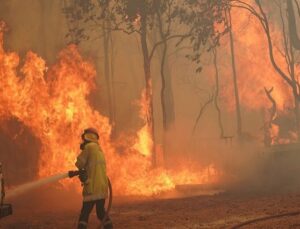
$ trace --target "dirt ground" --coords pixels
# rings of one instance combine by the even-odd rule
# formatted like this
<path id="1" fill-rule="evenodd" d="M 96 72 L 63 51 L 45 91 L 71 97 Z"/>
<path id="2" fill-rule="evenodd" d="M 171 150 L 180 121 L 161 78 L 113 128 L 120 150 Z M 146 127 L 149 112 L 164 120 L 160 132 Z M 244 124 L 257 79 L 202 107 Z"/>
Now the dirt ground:
<path id="1" fill-rule="evenodd" d="M 224 193 L 176 198 L 167 196 L 147 198 L 125 198 L 115 197 L 111 213 L 111 217 L 114 223 L 115 229 L 160 229 L 209 228 L 231 228 L 235 225 L 254 218 L 294 211 L 300 211 L 300 190 L 299 193 L 287 194 L 269 194 Z M 23 196 L 12 201 L 15 213 L 11 216 L 0 220 L 0 229 L 50 229 L 54 228 L 65 229 L 69 229 L 76 228 L 76 223 L 81 205 L 81 200 L 80 195 L 70 191 L 62 191 L 58 189 L 48 188 L 44 188 Z M 300 215 L 296 215 L 259 222 L 241 228 L 300 228 Z M 97 220 L 95 212 L 90 216 L 89 228 L 96 228 L 99 224 Z"/>

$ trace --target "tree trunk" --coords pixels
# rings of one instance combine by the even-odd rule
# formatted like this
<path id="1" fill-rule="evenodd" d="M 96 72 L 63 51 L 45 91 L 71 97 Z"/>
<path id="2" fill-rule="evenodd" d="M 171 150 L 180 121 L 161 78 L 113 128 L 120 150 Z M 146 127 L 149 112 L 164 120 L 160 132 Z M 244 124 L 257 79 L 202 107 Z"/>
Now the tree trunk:
<path id="1" fill-rule="evenodd" d="M 291 43 L 292 43 L 293 47 L 299 50 L 300 50 L 300 41 L 299 37 L 297 33 L 297 28 L 296 23 L 295 12 L 294 12 L 292 0 L 287 0 L 288 18 L 289 31 Z"/>
<path id="2" fill-rule="evenodd" d="M 174 122 L 175 118 L 174 105 L 174 101 L 172 87 L 172 81 L 170 72 L 168 64 L 168 60 L 167 56 L 168 50 L 168 46 L 163 28 L 162 22 L 159 12 L 158 15 L 158 20 L 160 40 L 164 41 L 162 45 L 161 52 L 160 60 L 161 62 L 160 68 L 161 82 L 161 104 L 163 120 L 163 152 L 165 160 L 167 157 L 167 143 L 168 145 L 166 133 L 170 130 L 172 125 Z"/>
<path id="3" fill-rule="evenodd" d="M 300 44 L 300 41 L 297 35 L 297 31 L 296 24 L 295 16 L 292 4 L 293 3 L 289 0 L 287 1 L 288 9 L 289 30 L 290 38 L 289 48 L 290 52 L 290 58 L 289 64 L 290 72 L 292 83 L 292 87 L 294 99 L 295 109 L 295 116 L 297 131 L 298 140 L 299 142 L 300 130 L 300 107 L 298 81 L 295 76 L 295 59 L 293 46 L 297 49 L 300 49 L 300 45 L 298 48 L 297 46 L 297 42 L 299 42 Z M 289 53 L 286 53 L 286 55 L 289 55 Z"/>
<path id="4" fill-rule="evenodd" d="M 296 122 L 296 128 L 298 135 L 298 139 L 299 141 L 300 125 L 300 119 L 299 114 L 300 116 L 299 99 L 299 88 L 297 79 L 295 77 L 295 64 L 294 57 L 293 42 L 289 42 L 289 48 L 286 42 L 285 43 L 285 52 L 286 57 L 288 57 L 290 53 L 290 58 L 287 59 L 288 61 L 290 73 L 289 75 L 285 74 L 283 70 L 279 67 L 275 59 L 273 51 L 273 45 L 269 26 L 269 22 L 265 12 L 264 11 L 262 7 L 261 2 L 257 0 L 256 3 L 262 16 L 262 18 L 258 18 L 263 27 L 264 30 L 267 38 L 269 53 L 270 60 L 274 68 L 281 77 L 281 78 L 285 80 L 287 84 L 291 87 L 293 93 L 294 99 Z M 289 19 L 290 21 L 291 11 L 292 6 L 291 3 L 293 3 L 288 1 L 288 7 Z M 297 29 L 292 27 L 290 22 L 289 24 L 289 30 Z M 283 27 L 283 31 L 285 31 L 284 27 L 284 21 L 282 25 Z M 283 36 L 286 36 L 285 32 L 284 32 Z M 291 31 L 288 32 L 291 34 Z M 293 9 L 292 12 L 293 14 Z M 290 52 L 287 51 L 289 50 Z"/>
<path id="5" fill-rule="evenodd" d="M 222 121 L 222 115 L 221 110 L 218 103 L 219 101 L 219 74 L 217 60 L 217 51 L 215 48 L 213 51 L 213 59 L 215 70 L 215 80 L 216 88 L 214 98 L 214 104 L 217 111 L 218 117 L 218 124 L 220 131 L 220 137 L 223 138 L 224 138 L 224 129 Z"/>
<path id="6" fill-rule="evenodd" d="M 293 84 L 292 88 L 294 99 L 295 112 L 296 128 L 298 139 L 299 141 L 300 127 L 300 114 L 299 97 L 299 93 L 298 82 L 295 76 L 295 59 L 294 54 L 293 45 L 291 42 L 289 47 L 290 51 L 290 61 L 289 63 L 290 73 Z M 288 55 L 288 54 L 289 53 L 285 54 Z"/>
<path id="7" fill-rule="evenodd" d="M 298 139 L 299 142 L 300 126 L 300 109 L 299 98 L 299 94 L 298 94 L 296 86 L 293 89 L 294 101 L 295 109 L 294 107 L 295 111 L 295 115 L 296 125 L 297 128 L 296 128 Z"/>
<path id="8" fill-rule="evenodd" d="M 161 66 L 160 70 L 162 87 L 161 85 L 161 102 L 163 117 L 163 125 L 164 131 L 168 131 L 172 125 L 174 121 L 175 117 L 174 106 L 173 94 L 172 87 L 172 82 L 168 66 L 167 59 L 167 53 L 168 47 L 166 41 L 162 46 Z"/>
<path id="9" fill-rule="evenodd" d="M 160 36 L 160 40 L 164 41 L 162 45 L 161 52 L 161 64 L 160 68 L 161 80 L 162 85 L 161 88 L 161 101 L 163 117 L 163 126 L 165 131 L 168 131 L 173 123 L 175 118 L 174 105 L 173 93 L 172 88 L 172 82 L 168 64 L 168 59 L 167 55 L 168 51 L 168 46 L 165 35 L 163 29 L 162 21 L 160 15 L 158 15 L 159 32 Z"/>
<path id="10" fill-rule="evenodd" d="M 149 52 L 147 42 L 147 19 L 146 14 L 142 12 L 141 15 L 141 30 L 140 39 L 143 54 L 144 66 L 145 88 L 146 97 L 148 104 L 148 108 L 146 117 L 147 121 L 147 123 L 150 133 L 151 139 L 153 143 L 151 148 L 152 156 L 152 163 L 153 167 L 156 167 L 156 157 L 155 146 L 154 131 L 153 104 L 152 83 L 150 64 Z"/>
<path id="11" fill-rule="evenodd" d="M 108 100 L 109 120 L 110 124 L 113 126 L 115 122 L 114 112 L 114 108 L 112 102 L 112 88 L 110 63 L 110 56 L 109 52 L 110 44 L 110 36 L 111 36 L 110 32 L 108 32 L 106 28 L 108 27 L 107 22 L 108 24 L 107 20 L 103 20 L 103 42 L 104 62 L 103 61 L 104 68 L 104 72 L 106 84 L 107 94 Z"/>
<path id="12" fill-rule="evenodd" d="M 239 93 L 237 79 L 237 78 L 235 59 L 234 40 L 232 30 L 231 13 L 229 9 L 228 11 L 228 16 L 227 21 L 229 24 L 229 35 L 230 41 L 231 57 L 233 76 L 234 89 L 235 97 L 236 110 L 237 120 L 237 134 L 239 139 L 241 139 L 242 133 L 242 126 L 241 111 L 240 106 Z"/>
<path id="13" fill-rule="evenodd" d="M 116 114 L 116 109 L 115 90 L 115 85 L 114 75 L 115 77 L 114 70 L 115 65 L 114 46 L 113 35 L 110 31 L 109 33 L 110 45 L 110 76 L 111 94 L 111 102 L 112 116 L 111 120 L 113 124 L 112 135 L 112 137 L 114 137 L 117 131 Z"/>

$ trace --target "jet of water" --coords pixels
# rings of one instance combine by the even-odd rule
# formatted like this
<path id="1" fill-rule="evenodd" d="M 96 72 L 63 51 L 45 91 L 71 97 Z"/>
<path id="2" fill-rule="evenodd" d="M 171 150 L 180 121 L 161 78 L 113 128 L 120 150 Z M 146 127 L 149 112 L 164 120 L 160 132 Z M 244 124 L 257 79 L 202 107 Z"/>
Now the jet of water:
<path id="1" fill-rule="evenodd" d="M 59 174 L 55 175 L 45 178 L 35 181 L 26 183 L 15 188 L 11 190 L 7 190 L 6 197 L 8 199 L 15 197 L 31 190 L 35 189 L 39 187 L 47 184 L 56 182 L 62 179 L 69 177 L 69 173 L 62 173 L 64 174 Z"/>

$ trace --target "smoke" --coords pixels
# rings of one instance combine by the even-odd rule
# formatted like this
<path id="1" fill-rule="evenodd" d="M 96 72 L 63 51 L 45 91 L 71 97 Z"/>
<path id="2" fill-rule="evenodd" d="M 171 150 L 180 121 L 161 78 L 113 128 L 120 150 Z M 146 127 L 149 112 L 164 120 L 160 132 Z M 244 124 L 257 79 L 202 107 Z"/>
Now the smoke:
<path id="1" fill-rule="evenodd" d="M 193 136 L 191 132 L 200 109 L 207 99 L 208 95 L 213 90 L 209 88 L 214 84 L 214 71 L 212 66 L 205 66 L 201 76 L 197 76 L 197 83 L 190 79 L 195 77 L 194 69 L 184 56 L 169 56 L 170 71 L 174 96 L 176 117 L 174 127 L 166 134 L 167 162 L 168 167 L 180 168 L 180 162 L 187 164 L 191 161 L 195 161 L 204 166 L 214 163 L 222 173 L 222 185 L 230 190 L 281 190 L 294 189 L 298 183 L 295 177 L 298 168 L 295 162 L 299 160 L 294 153 L 285 154 L 285 159 L 280 148 L 274 153 L 261 147 L 261 141 L 252 142 L 245 146 L 236 146 L 219 138 L 216 112 L 212 105 L 209 106 L 200 121 Z M 237 66 L 242 107 L 243 131 L 247 131 L 256 136 L 262 136 L 262 126 L 261 107 L 270 107 L 263 89 L 274 87 L 274 95 L 281 107 L 289 99 L 289 92 L 271 67 L 267 54 L 265 38 L 260 27 L 253 18 L 248 18 L 248 14 L 242 14 L 238 11 L 233 13 L 233 18 L 240 18 L 232 23 L 235 34 Z M 36 1 L 30 6 L 25 3 L 5 1 L 8 9 L 3 15 L 11 29 L 5 42 L 10 49 L 22 52 L 30 49 L 38 53 L 52 64 L 58 51 L 64 44 L 65 25 L 56 21 L 63 21 L 59 1 L 55 0 L 48 3 Z M 115 68 L 114 72 L 116 108 L 116 126 L 118 132 L 126 131 L 139 128 L 138 109 L 132 105 L 132 101 L 137 100 L 144 85 L 141 56 L 136 47 L 136 40 L 124 35 L 119 34 L 114 37 L 118 55 L 113 55 Z M 226 50 L 219 50 L 219 65 L 221 85 L 220 105 L 222 113 L 225 135 L 232 136 L 236 139 L 235 130 L 234 104 L 229 53 L 227 45 L 222 44 Z M 157 143 L 163 143 L 162 137 L 160 98 L 160 82 L 159 65 L 153 61 L 153 79 L 156 132 Z M 98 90 L 94 97 L 94 106 L 104 114 L 108 113 L 105 95 L 105 77 L 97 77 Z M 102 65 L 101 48 L 95 41 L 85 46 L 81 46 L 81 50 L 94 59 L 98 72 L 103 72 Z M 12 164 L 18 164 L 16 158 L 12 159 L 10 151 L 18 151 L 14 148 L 0 156 L 6 167 L 10 169 Z M 42 180 L 21 185 L 11 193 L 18 193 L 28 189 L 38 187 Z M 22 181 L 32 179 L 32 173 L 37 173 L 36 169 L 28 170 L 37 166 L 37 159 L 26 167 L 30 174 Z M 11 183 L 22 175 L 17 174 L 13 178 L 6 179 Z M 27 157 L 27 154 L 18 152 L 17 158 Z M 36 149 L 31 151 L 38 152 L 40 143 L 36 143 Z M 22 146 L 32 145 L 33 140 L 29 139 L 30 144 L 23 144 Z M 209 92 L 199 93 L 203 88 Z M 16 174 L 9 170 L 8 174 Z"/>
<path id="2" fill-rule="evenodd" d="M 242 144 L 238 146 L 224 149 L 218 160 L 217 164 L 222 171 L 223 178 L 220 185 L 225 191 L 236 193 L 249 193 L 253 194 L 258 193 L 289 193 L 298 191 L 300 186 L 300 182 L 298 178 L 298 174 L 300 170 L 300 166 L 298 162 L 300 158 L 298 151 L 299 147 L 297 144 L 291 145 L 280 145 L 267 148 L 248 143 L 249 144 Z"/>
<path id="3" fill-rule="evenodd" d="M 40 187 L 44 185 L 56 182 L 62 179 L 64 179 L 68 177 L 68 173 L 62 173 L 64 174 L 59 174 L 44 178 L 36 181 L 30 182 L 27 183 L 19 186 L 11 190 L 8 190 L 6 196 L 7 199 L 10 199 L 15 197 L 32 190 Z"/>

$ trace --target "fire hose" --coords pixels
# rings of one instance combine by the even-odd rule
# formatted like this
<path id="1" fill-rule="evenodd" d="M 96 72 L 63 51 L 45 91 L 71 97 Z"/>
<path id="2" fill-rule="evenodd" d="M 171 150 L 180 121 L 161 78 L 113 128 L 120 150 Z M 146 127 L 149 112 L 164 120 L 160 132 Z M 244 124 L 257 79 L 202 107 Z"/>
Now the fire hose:
<path id="1" fill-rule="evenodd" d="M 101 222 L 101 224 L 99 228 L 103 229 L 104 228 L 104 224 L 108 218 L 110 210 L 112 206 L 113 196 L 113 192 L 111 182 L 109 178 L 110 177 L 107 177 L 108 181 L 108 189 L 109 193 L 107 209 L 105 209 L 105 215 Z M 79 170 L 77 171 L 69 171 L 68 174 L 69 177 L 72 178 L 76 176 L 78 176 L 81 182 L 84 183 L 87 179 L 88 178 L 87 175 L 86 170 Z"/>
<path id="2" fill-rule="evenodd" d="M 281 214 L 276 215 L 272 215 L 259 218 L 257 218 L 247 221 L 241 223 L 233 226 L 233 227 L 230 228 L 232 229 L 236 229 L 244 227 L 244 226 L 259 222 L 268 220 L 273 219 L 284 217 L 291 216 L 295 216 L 300 214 L 300 211 L 297 211 L 293 212 L 289 212 Z"/>

